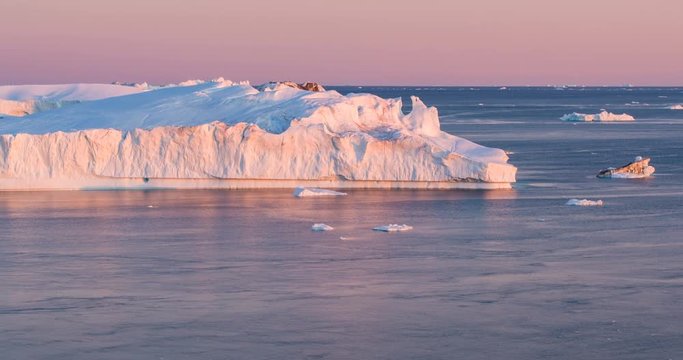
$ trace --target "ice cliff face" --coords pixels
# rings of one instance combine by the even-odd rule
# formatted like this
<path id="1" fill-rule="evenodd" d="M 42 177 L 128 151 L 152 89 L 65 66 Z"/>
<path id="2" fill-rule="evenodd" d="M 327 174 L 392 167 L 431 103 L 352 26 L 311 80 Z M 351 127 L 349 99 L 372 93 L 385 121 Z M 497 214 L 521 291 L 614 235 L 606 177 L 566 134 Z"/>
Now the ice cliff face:
<path id="1" fill-rule="evenodd" d="M 368 94 L 351 94 L 343 96 L 334 91 L 313 92 L 287 86 L 258 90 L 245 83 L 234 83 L 222 80 L 163 88 L 80 103 L 19 118 L 0 119 L 0 189 L 21 188 L 154 187 L 293 187 L 310 181 L 315 185 L 343 187 L 506 187 L 515 180 L 516 167 L 507 164 L 508 156 L 501 150 L 484 147 L 440 130 L 437 109 L 425 106 L 417 97 L 412 97 L 413 111 L 404 116 L 400 99 L 384 99 Z"/>

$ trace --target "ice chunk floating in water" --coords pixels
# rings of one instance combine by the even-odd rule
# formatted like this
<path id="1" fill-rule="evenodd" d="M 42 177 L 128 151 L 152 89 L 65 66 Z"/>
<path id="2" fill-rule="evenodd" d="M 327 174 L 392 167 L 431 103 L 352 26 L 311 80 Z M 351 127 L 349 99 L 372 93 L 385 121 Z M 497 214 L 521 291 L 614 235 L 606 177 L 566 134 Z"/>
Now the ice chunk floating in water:
<path id="1" fill-rule="evenodd" d="M 346 196 L 348 193 L 339 192 L 331 190 L 325 189 L 315 188 L 297 187 L 294 191 L 293 195 L 300 198 L 305 197 L 310 197 L 331 196 Z"/>
<path id="2" fill-rule="evenodd" d="M 631 121 L 635 121 L 635 118 L 633 116 L 626 114 L 616 114 L 608 112 L 604 110 L 597 114 L 591 114 L 575 113 L 567 114 L 563 115 L 560 119 L 564 121 L 577 122 L 614 122 Z"/>
<path id="3" fill-rule="evenodd" d="M 387 225 L 380 226 L 373 228 L 374 231 L 391 232 L 397 232 L 408 231 L 413 229 L 413 227 L 405 224 L 400 225 L 398 224 L 391 224 Z"/>
<path id="4" fill-rule="evenodd" d="M 668 109 L 675 110 L 683 110 L 683 104 L 679 104 L 675 105 L 673 105 Z"/>
<path id="5" fill-rule="evenodd" d="M 317 223 L 312 226 L 311 230 L 314 231 L 320 232 L 325 231 L 330 231 L 334 229 L 333 227 L 323 223 Z"/>
<path id="6" fill-rule="evenodd" d="M 597 200 L 597 201 L 585 199 L 580 199 L 582 200 L 576 199 L 571 199 L 567 201 L 565 205 L 572 206 L 603 206 L 604 204 L 602 200 Z"/>
<path id="7" fill-rule="evenodd" d="M 401 99 L 385 99 L 369 94 L 340 94 L 317 86 L 269 84 L 261 91 L 245 82 L 235 83 L 221 78 L 213 81 L 191 81 L 183 86 L 149 87 L 140 88 L 115 85 L 117 90 L 96 99 L 0 122 L 0 189 L 193 188 L 293 188 L 298 185 L 317 187 L 360 188 L 508 188 L 515 180 L 516 168 L 508 163 L 508 157 L 502 150 L 482 146 L 442 131 L 436 107 L 427 107 L 418 97 L 412 97 L 412 112 L 403 115 Z M 130 94 L 118 97 L 120 88 L 125 88 Z M 13 93 L 18 89 L 9 87 L 4 92 Z"/>
<path id="8" fill-rule="evenodd" d="M 650 158 L 644 158 L 638 155 L 634 160 L 634 161 L 618 168 L 610 168 L 602 170 L 598 173 L 597 177 L 602 178 L 642 178 L 651 176 L 655 172 L 655 168 L 649 165 Z"/>

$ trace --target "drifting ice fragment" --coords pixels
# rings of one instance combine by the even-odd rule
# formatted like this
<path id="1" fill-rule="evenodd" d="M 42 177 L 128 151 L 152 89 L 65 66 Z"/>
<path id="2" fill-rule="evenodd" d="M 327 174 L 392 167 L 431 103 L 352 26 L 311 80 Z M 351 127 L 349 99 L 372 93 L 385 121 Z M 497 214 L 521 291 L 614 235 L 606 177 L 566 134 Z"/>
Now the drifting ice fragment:
<path id="1" fill-rule="evenodd" d="M 597 177 L 602 178 L 641 178 L 648 177 L 655 172 L 655 168 L 649 165 L 650 158 L 645 158 L 638 156 L 633 160 L 635 161 L 618 168 L 610 168 L 602 170 L 597 174 Z"/>
<path id="2" fill-rule="evenodd" d="M 399 232 L 411 230 L 413 229 L 413 227 L 405 224 L 400 225 L 398 224 L 391 224 L 387 225 L 380 226 L 373 228 L 374 231 L 393 232 Z"/>
<path id="3" fill-rule="evenodd" d="M 308 197 L 329 196 L 346 196 L 348 193 L 339 192 L 331 190 L 325 189 L 315 188 L 297 187 L 294 191 L 293 195 L 300 198 L 303 197 Z"/>
<path id="4" fill-rule="evenodd" d="M 580 199 L 582 200 L 576 199 L 571 199 L 567 201 L 566 205 L 571 206 L 603 206 L 604 204 L 602 200 L 597 200 L 597 201 L 585 199 Z"/>
<path id="5" fill-rule="evenodd" d="M 323 223 L 317 223 L 313 225 L 311 229 L 313 231 L 321 232 L 322 231 L 330 231 L 334 229 L 334 228 L 330 226 Z"/>

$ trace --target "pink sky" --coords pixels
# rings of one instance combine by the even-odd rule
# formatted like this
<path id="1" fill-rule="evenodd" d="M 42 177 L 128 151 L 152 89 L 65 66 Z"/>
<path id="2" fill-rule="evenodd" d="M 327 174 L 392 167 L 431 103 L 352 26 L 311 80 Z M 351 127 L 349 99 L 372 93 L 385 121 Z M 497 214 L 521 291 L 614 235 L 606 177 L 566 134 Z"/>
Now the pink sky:
<path id="1" fill-rule="evenodd" d="M 561 1 L 539 0 L 426 0 L 422 1 L 354 0 L 249 0 L 234 1 L 200 0 L 1 0 L 0 8 L 0 84 L 127 81 L 165 83 L 195 78 L 212 78 L 220 76 L 234 80 L 250 80 L 255 83 L 273 80 L 317 81 L 326 84 L 481 85 L 586 84 L 683 85 L 683 0 L 581 0 Z"/>

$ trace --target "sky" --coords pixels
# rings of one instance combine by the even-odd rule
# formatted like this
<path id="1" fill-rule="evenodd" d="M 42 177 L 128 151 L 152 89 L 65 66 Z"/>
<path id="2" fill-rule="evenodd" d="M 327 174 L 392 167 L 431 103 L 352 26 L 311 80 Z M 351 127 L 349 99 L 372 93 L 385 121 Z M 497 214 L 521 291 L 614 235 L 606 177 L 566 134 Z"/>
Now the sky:
<path id="1" fill-rule="evenodd" d="M 209 79 L 221 76 L 233 80 L 251 80 L 253 84 L 273 80 L 315 81 L 328 85 L 526 85 L 566 84 L 585 85 L 683 85 L 683 0 L 424 0 L 420 1 L 384 0 L 0 0 L 0 84 L 99 82 L 123 81 L 162 84 L 197 78 Z"/>

